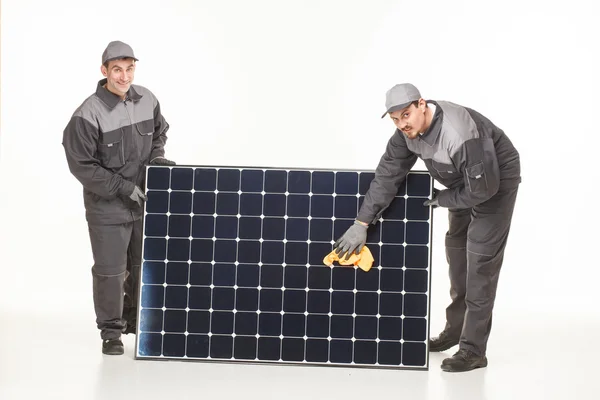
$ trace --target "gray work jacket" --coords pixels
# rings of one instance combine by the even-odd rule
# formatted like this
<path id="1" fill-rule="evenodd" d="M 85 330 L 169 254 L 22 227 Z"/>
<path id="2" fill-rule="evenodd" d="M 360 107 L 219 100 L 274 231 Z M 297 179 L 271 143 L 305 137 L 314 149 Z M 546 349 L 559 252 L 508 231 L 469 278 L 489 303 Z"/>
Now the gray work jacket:
<path id="1" fill-rule="evenodd" d="M 470 208 L 491 198 L 500 188 L 517 186 L 521 181 L 519 154 L 505 133 L 488 119 L 476 111 L 450 102 L 429 100 L 436 108 L 430 127 L 421 135 L 415 139 L 408 139 L 401 131 L 396 130 L 390 139 L 375 171 L 375 175 L 357 216 L 357 220 L 373 224 L 390 204 L 409 171 L 420 157 L 423 160 L 427 169 L 433 178 L 449 189 L 440 191 L 438 197 L 440 206 L 455 209 Z"/>
<path id="2" fill-rule="evenodd" d="M 96 92 L 90 96 L 76 109 L 64 130 L 62 143 L 70 171 L 83 186 L 83 195 L 87 221 L 93 224 L 120 224 L 139 219 L 142 215 L 142 209 L 128 197 L 137 185 L 143 188 L 145 176 L 145 166 L 154 158 L 163 156 L 169 125 L 161 113 L 159 102 L 151 91 L 141 85 L 132 85 L 125 100 L 112 93 L 103 87 L 107 79 L 98 81 Z"/>

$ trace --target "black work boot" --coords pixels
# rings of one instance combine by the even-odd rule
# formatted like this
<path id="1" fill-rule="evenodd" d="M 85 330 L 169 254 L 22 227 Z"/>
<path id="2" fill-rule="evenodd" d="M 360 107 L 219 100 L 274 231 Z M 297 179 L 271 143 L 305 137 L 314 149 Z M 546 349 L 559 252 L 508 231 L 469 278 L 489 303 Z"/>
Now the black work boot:
<path id="1" fill-rule="evenodd" d="M 468 350 L 461 349 L 450 358 L 444 359 L 441 365 L 441 370 L 448 372 L 463 372 L 472 370 L 478 368 L 487 367 L 487 360 L 486 356 L 480 356 Z"/>
<path id="2" fill-rule="evenodd" d="M 458 344 L 460 339 L 457 337 L 455 338 L 450 336 L 448 332 L 444 330 L 440 334 L 440 335 L 429 340 L 429 352 L 439 352 L 444 351 Z"/>
<path id="3" fill-rule="evenodd" d="M 102 352 L 103 354 L 112 355 L 120 355 L 124 354 L 124 347 L 122 341 L 119 339 L 105 339 L 107 340 L 103 340 L 102 348 Z"/>

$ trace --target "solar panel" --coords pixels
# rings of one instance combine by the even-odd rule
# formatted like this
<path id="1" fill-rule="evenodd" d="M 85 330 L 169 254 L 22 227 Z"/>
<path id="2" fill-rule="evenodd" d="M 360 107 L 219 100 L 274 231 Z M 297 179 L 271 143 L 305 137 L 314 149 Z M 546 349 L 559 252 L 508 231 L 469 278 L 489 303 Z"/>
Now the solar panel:
<path id="1" fill-rule="evenodd" d="M 371 171 L 278 169 L 254 167 L 148 166 L 146 172 L 146 191 L 148 199 L 145 205 L 143 249 L 136 343 L 136 359 L 171 359 L 203 361 L 298 364 L 409 369 L 428 369 L 431 209 L 422 205 L 433 189 L 432 179 L 426 171 L 411 171 L 393 201 L 376 224 L 368 229 L 367 246 L 376 261 L 368 272 L 354 266 L 324 265 L 323 260 L 332 250 L 333 244 L 352 224 L 374 175 Z"/>

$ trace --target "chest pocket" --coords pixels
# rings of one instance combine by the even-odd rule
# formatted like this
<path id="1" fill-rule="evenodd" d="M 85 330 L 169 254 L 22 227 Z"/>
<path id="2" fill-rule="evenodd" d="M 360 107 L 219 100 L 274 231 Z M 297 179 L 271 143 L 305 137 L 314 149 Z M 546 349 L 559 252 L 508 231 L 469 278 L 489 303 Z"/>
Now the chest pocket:
<path id="1" fill-rule="evenodd" d="M 138 155 L 142 161 L 150 157 L 151 152 L 154 129 L 153 125 L 152 120 L 147 120 L 142 122 L 134 124 L 133 128 L 134 130 L 134 135 L 138 144 L 137 148 L 138 148 L 139 153 Z"/>
<path id="2" fill-rule="evenodd" d="M 125 163 L 125 152 L 123 138 L 123 133 L 121 129 L 118 129 L 113 131 L 102 133 L 98 146 L 98 154 L 101 164 L 107 168 L 113 169 L 122 167 Z"/>
<path id="3" fill-rule="evenodd" d="M 459 174 L 456 168 L 451 164 L 441 163 L 434 160 L 432 160 L 432 164 L 434 168 L 441 178 L 455 178 L 459 176 Z"/>

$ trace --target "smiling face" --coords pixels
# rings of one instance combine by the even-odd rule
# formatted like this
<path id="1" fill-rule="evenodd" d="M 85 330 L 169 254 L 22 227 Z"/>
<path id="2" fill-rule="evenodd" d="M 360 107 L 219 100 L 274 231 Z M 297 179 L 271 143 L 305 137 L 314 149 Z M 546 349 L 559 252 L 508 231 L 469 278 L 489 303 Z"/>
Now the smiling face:
<path id="1" fill-rule="evenodd" d="M 108 62 L 108 66 L 102 65 L 101 70 L 102 74 L 107 78 L 106 89 L 122 98 L 124 98 L 134 79 L 135 69 L 135 60 L 131 58 L 126 58 L 124 59 L 114 60 Z"/>
<path id="2" fill-rule="evenodd" d="M 395 111 L 389 114 L 396 127 L 409 139 L 413 139 L 417 138 L 419 134 L 424 132 L 429 127 L 428 109 L 424 99 L 421 99 L 417 102 L 413 102 L 409 106 L 397 111 Z"/>

